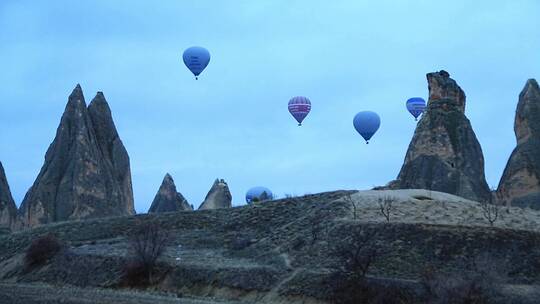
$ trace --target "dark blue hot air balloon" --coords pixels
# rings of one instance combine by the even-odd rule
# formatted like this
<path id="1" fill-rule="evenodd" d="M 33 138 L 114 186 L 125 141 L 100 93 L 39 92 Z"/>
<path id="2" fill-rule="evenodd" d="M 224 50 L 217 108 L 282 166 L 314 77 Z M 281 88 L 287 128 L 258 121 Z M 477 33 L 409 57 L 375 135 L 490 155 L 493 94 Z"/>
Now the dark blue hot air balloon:
<path id="1" fill-rule="evenodd" d="M 266 187 L 258 186 L 259 187 L 254 187 L 248 190 L 246 194 L 246 201 L 248 204 L 252 204 L 254 202 L 259 202 L 267 200 L 271 200 L 273 199 L 273 195 L 271 191 L 267 188 Z"/>
<path id="2" fill-rule="evenodd" d="M 407 110 L 414 116 L 415 120 L 423 113 L 426 107 L 426 103 L 424 99 L 419 97 L 414 97 L 409 99 L 408 99 L 406 103 Z"/>
<path id="3" fill-rule="evenodd" d="M 198 79 L 198 75 L 206 68 L 210 60 L 210 54 L 206 48 L 195 46 L 189 48 L 184 51 L 183 56 L 183 60 L 188 69 L 194 74 L 196 79 Z"/>
<path id="4" fill-rule="evenodd" d="M 353 120 L 353 124 L 358 133 L 366 140 L 366 144 L 369 144 L 369 141 L 378 129 L 380 125 L 380 118 L 378 114 L 374 112 L 370 111 L 364 111 L 356 114 Z"/>
<path id="5" fill-rule="evenodd" d="M 288 103 L 288 109 L 292 116 L 297 120 L 298 124 L 300 127 L 302 122 L 309 113 L 311 109 L 311 104 L 310 100 L 306 97 L 301 96 L 298 96 L 291 98 Z"/>

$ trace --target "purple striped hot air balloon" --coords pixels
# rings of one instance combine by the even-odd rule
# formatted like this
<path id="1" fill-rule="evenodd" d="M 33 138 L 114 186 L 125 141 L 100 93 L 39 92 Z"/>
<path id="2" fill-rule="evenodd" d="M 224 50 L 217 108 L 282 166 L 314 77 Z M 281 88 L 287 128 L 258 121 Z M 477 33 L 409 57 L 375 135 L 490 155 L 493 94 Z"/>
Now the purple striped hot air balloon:
<path id="1" fill-rule="evenodd" d="M 305 97 L 301 96 L 297 96 L 292 98 L 291 98 L 289 102 L 288 103 L 288 109 L 292 116 L 297 120 L 298 124 L 298 126 L 302 126 L 302 122 L 309 113 L 311 109 L 311 103 L 309 99 Z"/>

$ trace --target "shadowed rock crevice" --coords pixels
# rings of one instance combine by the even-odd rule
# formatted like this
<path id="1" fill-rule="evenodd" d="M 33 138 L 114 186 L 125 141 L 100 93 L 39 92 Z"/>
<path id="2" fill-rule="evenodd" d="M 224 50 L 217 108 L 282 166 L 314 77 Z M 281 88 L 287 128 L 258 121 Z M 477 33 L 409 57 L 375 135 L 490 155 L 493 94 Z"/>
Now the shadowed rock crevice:
<path id="1" fill-rule="evenodd" d="M 533 79 L 529 79 L 519 96 L 519 101 L 517 106 L 514 127 L 517 141 L 517 145 L 510 157 L 504 171 L 498 187 L 498 199 L 505 203 L 517 206 L 540 209 L 540 89 L 538 83 Z"/>
<path id="2" fill-rule="evenodd" d="M 167 173 L 164 178 L 162 183 L 152 203 L 148 213 L 154 213 L 171 212 L 193 210 L 192 208 L 182 194 L 178 192 L 174 181 L 171 176 Z"/>
<path id="3" fill-rule="evenodd" d="M 77 85 L 70 96 L 55 137 L 47 151 L 44 164 L 37 178 L 23 200 L 19 211 L 26 226 L 34 226 L 51 222 L 77 219 L 134 214 L 133 199 L 129 166 L 129 157 L 119 138 L 107 104 L 102 94 L 98 94 L 92 103 L 91 107 L 87 109 L 81 86 Z"/>
<path id="4" fill-rule="evenodd" d="M 404 163 L 396 181 L 391 182 L 389 187 L 393 189 L 410 189 L 418 188 L 435 190 L 454 194 L 477 201 L 486 199 L 490 193 L 484 174 L 484 160 L 481 148 L 470 123 L 464 114 L 466 97 L 462 90 L 446 71 L 426 74 L 429 88 L 429 99 L 426 111 L 419 122 L 407 152 Z"/>

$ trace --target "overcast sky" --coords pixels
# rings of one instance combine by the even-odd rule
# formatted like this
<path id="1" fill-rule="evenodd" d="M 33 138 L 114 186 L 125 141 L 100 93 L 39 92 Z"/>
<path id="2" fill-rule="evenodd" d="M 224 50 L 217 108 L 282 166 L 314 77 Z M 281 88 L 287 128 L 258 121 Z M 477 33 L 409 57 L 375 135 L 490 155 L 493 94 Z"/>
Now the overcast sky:
<path id="1" fill-rule="evenodd" d="M 47 148 L 52 141 L 71 90 L 80 82 L 88 103 L 98 91 L 103 91 L 110 105 L 117 128 L 130 156 L 137 213 L 146 212 L 166 172 L 172 175 L 180 192 L 196 207 L 201 203 L 215 178 L 223 178 L 229 183 L 235 205 L 243 204 L 245 191 L 251 186 L 264 185 L 279 195 L 312 193 L 340 189 L 366 189 L 385 184 L 397 176 L 416 125 L 404 105 L 407 98 L 415 96 L 427 97 L 426 73 L 446 69 L 467 94 L 466 114 L 471 121 L 484 153 L 488 184 L 496 186 L 515 143 L 513 124 L 518 95 L 528 78 L 540 78 L 540 0 L 440 1 L 312 1 L 275 0 L 261 1 L 155 1 L 160 5 L 148 5 L 149 1 L 27 1 L 1 0 L 0 6 L 0 160 L 4 165 L 14 198 L 19 205 L 41 168 Z M 184 49 L 194 45 L 206 46 L 212 57 L 209 65 L 197 82 L 183 64 L 181 56 Z M 368 146 L 352 127 L 353 115 L 362 110 L 377 111 L 381 117 L 381 127 Z M 312 112 L 299 128 L 287 110 L 288 99 L 302 94 L 312 100 Z"/>

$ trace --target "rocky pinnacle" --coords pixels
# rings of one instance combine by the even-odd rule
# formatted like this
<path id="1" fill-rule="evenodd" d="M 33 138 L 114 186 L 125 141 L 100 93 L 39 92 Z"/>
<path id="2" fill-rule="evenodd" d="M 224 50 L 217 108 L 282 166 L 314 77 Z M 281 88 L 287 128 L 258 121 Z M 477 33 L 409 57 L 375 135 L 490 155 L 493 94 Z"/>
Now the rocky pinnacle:
<path id="1" fill-rule="evenodd" d="M 490 193 L 484 174 L 484 160 L 481 148 L 469 121 L 464 114 L 466 101 L 466 97 L 463 91 L 445 70 L 427 74 L 427 79 L 429 91 L 429 99 L 427 108 L 417 126 L 412 140 L 409 146 L 403 165 L 396 181 L 390 182 L 390 188 L 399 189 L 410 189 L 415 188 L 436 190 L 461 196 L 470 199 L 479 201 L 487 199 Z"/>
<path id="2" fill-rule="evenodd" d="M 207 195 L 204 201 L 199 208 L 199 210 L 211 209 L 226 208 L 230 208 L 232 205 L 232 196 L 229 190 L 227 183 L 222 179 L 216 179 L 213 185 Z"/>
<path id="3" fill-rule="evenodd" d="M 148 213 L 152 213 L 171 212 L 192 210 L 192 208 L 182 194 L 178 192 L 174 181 L 171 176 L 167 173 L 164 178 L 160 187 L 152 203 Z"/>
<path id="4" fill-rule="evenodd" d="M 98 94 L 87 109 L 81 86 L 77 85 L 70 95 L 54 139 L 47 151 L 44 164 L 37 178 L 23 200 L 19 211 L 26 226 L 34 226 L 47 223 L 68 220 L 134 214 L 133 199 L 128 155 L 119 138 L 108 106 L 102 94 Z"/>
<path id="5" fill-rule="evenodd" d="M 538 83 L 533 79 L 529 79 L 524 88 L 520 94 L 515 117 L 514 129 L 517 141 L 517 145 L 513 151 L 508 161 L 499 184 L 497 194 L 497 198 L 504 203 L 524 207 L 528 207 L 540 209 L 540 89 Z"/>

